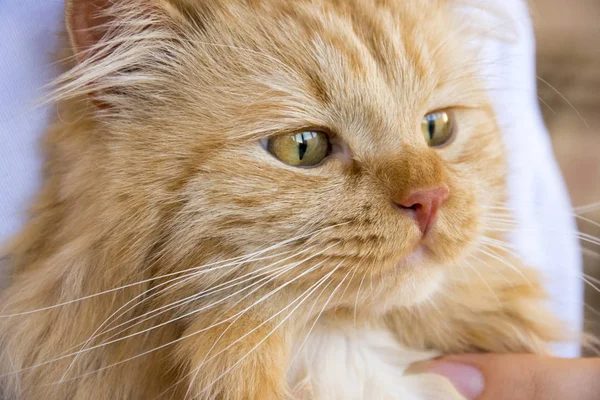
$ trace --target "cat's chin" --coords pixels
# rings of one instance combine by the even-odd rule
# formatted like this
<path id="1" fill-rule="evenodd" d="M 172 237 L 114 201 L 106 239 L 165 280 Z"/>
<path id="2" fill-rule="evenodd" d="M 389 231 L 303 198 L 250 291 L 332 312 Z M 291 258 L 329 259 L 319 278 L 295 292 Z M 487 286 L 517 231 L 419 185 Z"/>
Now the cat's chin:
<path id="1" fill-rule="evenodd" d="M 417 305 L 430 299 L 440 288 L 443 284 L 445 277 L 445 267 L 432 262 L 427 255 L 427 249 L 420 245 L 417 249 L 399 261 L 385 273 L 380 277 L 379 286 L 379 301 L 377 301 L 377 312 L 387 312 L 392 309 L 398 307 L 407 307 Z"/>
<path id="2" fill-rule="evenodd" d="M 394 290 L 390 290 L 386 295 L 381 296 L 373 303 L 372 312 L 379 315 L 383 315 L 397 308 L 403 308 L 416 306 L 432 298 L 435 293 L 441 288 L 444 280 L 444 272 L 440 269 L 419 276 L 411 277 L 411 279 L 403 282 Z"/>

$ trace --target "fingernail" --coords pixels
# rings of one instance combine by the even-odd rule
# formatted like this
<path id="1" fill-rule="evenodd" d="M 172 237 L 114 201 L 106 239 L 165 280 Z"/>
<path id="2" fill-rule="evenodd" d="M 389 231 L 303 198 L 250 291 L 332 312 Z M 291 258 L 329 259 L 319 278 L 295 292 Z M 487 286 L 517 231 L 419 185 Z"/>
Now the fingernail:
<path id="1" fill-rule="evenodd" d="M 469 365 L 440 362 L 433 362 L 429 363 L 422 363 L 411 366 L 407 371 L 408 374 L 425 373 L 431 373 L 443 376 L 450 380 L 456 389 L 469 400 L 475 400 L 484 392 L 484 379 L 482 373 L 477 369 Z"/>

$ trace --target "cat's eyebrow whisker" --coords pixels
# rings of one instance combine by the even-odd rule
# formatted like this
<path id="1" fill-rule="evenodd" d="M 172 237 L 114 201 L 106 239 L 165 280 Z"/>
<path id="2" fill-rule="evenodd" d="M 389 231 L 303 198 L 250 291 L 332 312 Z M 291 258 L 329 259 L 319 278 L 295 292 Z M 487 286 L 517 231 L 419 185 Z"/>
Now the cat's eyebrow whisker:
<path id="1" fill-rule="evenodd" d="M 269 89 L 256 96 L 253 101 L 249 102 L 240 113 L 240 114 L 236 121 L 240 123 L 246 115 L 247 112 L 249 108 L 256 104 L 260 99 L 265 97 L 266 95 L 274 92 L 275 91 L 273 88 L 269 88 Z"/>
<path id="2" fill-rule="evenodd" d="M 437 53 L 440 49 L 444 47 L 449 43 L 455 40 L 469 30 L 471 31 L 471 35 L 477 35 L 477 37 L 488 37 L 492 36 L 493 32 L 502 27 L 506 27 L 522 21 L 526 21 L 528 17 L 524 17 L 508 21 L 504 20 L 491 26 L 484 30 L 473 30 L 471 24 L 463 24 L 460 29 L 456 30 L 443 41 L 435 48 L 430 52 L 433 54 Z M 495 59 L 497 60 L 485 61 L 488 59 L 481 57 L 480 50 L 476 52 L 477 57 L 470 62 L 477 65 L 482 64 L 484 65 L 489 64 L 493 65 L 505 62 L 502 58 Z M 484 10 L 479 3 L 479 5 L 471 4 L 473 6 L 479 7 L 480 12 L 493 12 L 490 10 Z M 466 67 L 465 63 L 459 66 Z"/>
<path id="3" fill-rule="evenodd" d="M 239 313 L 195 332 L 182 336 L 177 339 L 123 360 L 66 380 L 64 382 L 70 381 L 94 374 L 104 370 L 130 361 L 144 356 L 164 348 L 175 344 L 225 323 L 235 318 L 242 313 L 246 312 L 253 307 L 307 274 L 308 274 L 318 267 L 312 267 L 280 286 L 250 305 Z M 158 327 L 156 326 L 119 339 L 118 341 L 124 340 L 130 337 L 136 336 Z M 98 347 L 105 346 L 112 343 L 108 342 L 101 345 L 88 348 L 85 352 L 93 350 Z M 35 366 L 35 367 L 59 360 L 55 359 Z M 318 253 L 320 254 L 338 244 L 337 243 Z M 69 356 L 74 356 L 75 354 L 61 356 L 59 359 L 63 359 Z M 313 258 L 317 255 L 314 255 L 310 258 Z M 34 367 L 30 367 L 26 369 L 31 369 Z M 168 321 L 169 323 L 174 321 Z M 160 325 L 165 325 L 165 323 Z M 177 318 L 181 319 L 182 317 Z"/>
<path id="4" fill-rule="evenodd" d="M 313 290 L 304 297 L 290 312 L 284 319 L 280 322 L 259 342 L 246 354 L 219 376 L 199 393 L 200 394 L 209 389 L 218 381 L 239 365 L 242 361 L 248 357 L 282 326 L 292 315 L 310 296 L 319 286 L 315 286 Z M 333 293 L 334 295 L 344 282 L 351 271 L 350 270 L 335 288 Z M 326 277 L 329 278 L 343 263 L 339 263 Z M 237 340 L 228 347 L 233 346 L 237 342 L 241 341 L 248 333 Z M 266 321 L 253 330 L 254 331 L 266 323 Z M 221 353 L 217 353 L 213 358 L 219 355 Z"/>

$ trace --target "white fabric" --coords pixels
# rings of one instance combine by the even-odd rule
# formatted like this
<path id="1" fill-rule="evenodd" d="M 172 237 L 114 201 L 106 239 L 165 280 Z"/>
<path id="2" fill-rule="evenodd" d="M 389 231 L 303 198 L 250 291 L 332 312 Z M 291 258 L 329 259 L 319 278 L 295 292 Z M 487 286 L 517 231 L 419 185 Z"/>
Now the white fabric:
<path id="1" fill-rule="evenodd" d="M 528 264 L 540 268 L 544 273 L 554 309 L 569 325 L 573 331 L 580 332 L 583 327 L 583 283 L 581 279 L 582 268 L 579 245 L 574 234 L 577 230 L 569 197 L 552 150 L 550 139 L 542 118 L 537 96 L 535 56 L 535 44 L 532 23 L 524 0 L 498 0 L 497 2 L 511 17 L 517 30 L 516 40 L 512 42 L 503 40 L 489 41 L 486 46 L 483 65 L 508 151 L 510 172 L 509 177 L 510 206 L 515 211 L 519 227 L 512 240 L 521 256 Z M 579 356 L 579 345 L 562 345 L 556 347 L 557 353 L 566 356 Z"/>
<path id="2" fill-rule="evenodd" d="M 518 42 L 511 44 L 500 41 L 489 41 L 486 52 L 486 73 L 490 78 L 490 87 L 509 151 L 511 172 L 509 181 L 512 206 L 516 211 L 521 228 L 512 238 L 523 258 L 546 273 L 555 309 L 577 331 L 582 325 L 582 285 L 579 279 L 581 268 L 578 245 L 574 237 L 575 225 L 571 214 L 571 206 L 543 124 L 536 96 L 534 45 L 531 23 L 523 0 L 495 0 L 512 15 L 519 30 Z M 4 241 L 19 229 L 25 218 L 26 207 L 39 184 L 40 158 L 38 152 L 38 140 L 49 118 L 48 108 L 36 108 L 35 103 L 42 93 L 40 88 L 51 80 L 55 73 L 50 54 L 56 47 L 63 22 L 63 0 L 0 0 L 0 241 Z M 558 347 L 559 353 L 566 356 L 577 356 L 579 349 L 574 345 Z"/>
<path id="3" fill-rule="evenodd" d="M 35 107 L 42 93 L 40 88 L 55 77 L 55 70 L 52 65 L 52 53 L 56 50 L 63 19 L 63 0 L 0 0 L 0 242 L 6 241 L 13 233 L 17 231 L 25 219 L 27 207 L 38 186 L 40 179 L 39 173 L 42 160 L 39 155 L 39 138 L 43 131 L 49 117 L 47 108 Z"/>

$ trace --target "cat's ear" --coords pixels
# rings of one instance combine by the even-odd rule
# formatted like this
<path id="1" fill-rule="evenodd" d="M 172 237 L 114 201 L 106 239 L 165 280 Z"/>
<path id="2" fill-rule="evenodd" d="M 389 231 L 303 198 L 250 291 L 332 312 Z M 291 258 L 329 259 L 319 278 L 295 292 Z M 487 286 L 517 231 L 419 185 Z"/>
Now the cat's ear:
<path id="1" fill-rule="evenodd" d="M 66 0 L 66 27 L 75 54 L 79 60 L 93 53 L 97 45 L 114 27 L 113 22 L 125 14 L 132 14 L 129 16 L 155 15 L 159 13 L 173 21 L 186 19 L 183 13 L 169 0 Z"/>
<path id="2" fill-rule="evenodd" d="M 113 2 L 110 0 L 67 0 L 66 5 L 66 25 L 70 40 L 75 54 L 79 57 L 81 57 L 92 49 L 104 36 L 107 32 L 111 19 L 107 11 Z"/>

